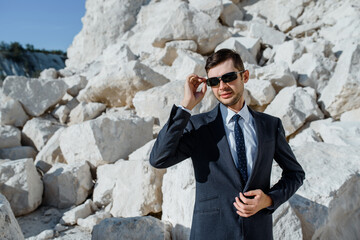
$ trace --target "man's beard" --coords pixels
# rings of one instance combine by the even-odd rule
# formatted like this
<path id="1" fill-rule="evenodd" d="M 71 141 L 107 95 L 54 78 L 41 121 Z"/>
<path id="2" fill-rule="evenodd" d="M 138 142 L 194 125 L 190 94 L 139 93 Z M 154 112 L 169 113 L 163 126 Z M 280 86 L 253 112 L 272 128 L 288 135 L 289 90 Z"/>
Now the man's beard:
<path id="1" fill-rule="evenodd" d="M 235 95 L 233 97 L 232 101 L 228 103 L 225 103 L 224 100 L 219 97 L 218 99 L 217 97 L 218 101 L 219 101 L 223 104 L 228 107 L 232 106 L 239 102 L 242 96 L 242 95 L 240 92 Z M 220 97 L 220 94 L 219 95 Z"/>

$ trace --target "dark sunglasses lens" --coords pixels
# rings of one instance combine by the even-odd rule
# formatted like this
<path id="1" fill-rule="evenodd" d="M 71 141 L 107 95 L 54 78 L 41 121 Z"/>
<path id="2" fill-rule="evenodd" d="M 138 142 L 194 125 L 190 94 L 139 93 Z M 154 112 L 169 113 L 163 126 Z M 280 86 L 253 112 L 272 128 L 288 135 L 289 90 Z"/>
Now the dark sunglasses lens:
<path id="1" fill-rule="evenodd" d="M 208 78 L 207 81 L 207 85 L 210 86 L 214 86 L 218 85 L 220 81 L 219 80 L 217 77 L 211 77 L 213 78 Z"/>
<path id="2" fill-rule="evenodd" d="M 236 79 L 237 78 L 237 74 L 235 72 L 232 72 L 224 74 L 221 78 L 223 81 L 223 82 L 227 83 L 225 82 L 230 82 Z"/>

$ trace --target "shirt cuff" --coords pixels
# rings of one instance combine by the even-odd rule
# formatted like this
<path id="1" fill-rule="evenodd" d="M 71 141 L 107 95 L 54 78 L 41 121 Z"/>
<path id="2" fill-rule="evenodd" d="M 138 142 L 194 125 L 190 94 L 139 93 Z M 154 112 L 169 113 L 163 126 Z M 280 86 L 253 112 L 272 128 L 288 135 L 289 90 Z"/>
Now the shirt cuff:
<path id="1" fill-rule="evenodd" d="M 181 105 L 178 105 L 178 107 L 187 112 L 190 114 L 193 114 L 190 112 L 192 111 L 186 108 Z"/>

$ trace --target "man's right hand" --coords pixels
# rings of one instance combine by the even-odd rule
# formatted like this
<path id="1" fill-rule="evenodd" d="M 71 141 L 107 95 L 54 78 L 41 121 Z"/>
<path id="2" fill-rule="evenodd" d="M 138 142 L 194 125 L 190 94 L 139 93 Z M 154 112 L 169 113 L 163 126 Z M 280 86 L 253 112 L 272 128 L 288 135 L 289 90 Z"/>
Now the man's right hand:
<path id="1" fill-rule="evenodd" d="M 203 98 L 205 94 L 207 89 L 206 82 L 206 78 L 193 74 L 192 74 L 187 77 L 184 88 L 184 97 L 181 103 L 182 106 L 187 109 L 192 110 Z M 197 89 L 201 83 L 204 83 L 202 87 L 201 91 L 197 92 Z"/>

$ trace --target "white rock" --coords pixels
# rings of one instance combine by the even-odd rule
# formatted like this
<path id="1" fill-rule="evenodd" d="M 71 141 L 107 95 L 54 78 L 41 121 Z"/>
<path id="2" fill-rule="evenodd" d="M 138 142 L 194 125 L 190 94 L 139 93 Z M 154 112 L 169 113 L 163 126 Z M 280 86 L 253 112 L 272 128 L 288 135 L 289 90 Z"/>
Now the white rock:
<path id="1" fill-rule="evenodd" d="M 24 238 L 22 231 L 12 211 L 9 203 L 5 196 L 0 193 L 0 238 L 3 239 L 10 239 L 23 240 Z"/>
<path id="2" fill-rule="evenodd" d="M 137 116 L 125 116 L 123 117 L 116 114 L 106 114 L 93 120 L 90 120 L 80 124 L 72 125 L 63 131 L 60 137 L 60 147 L 65 159 L 67 163 L 83 162 L 85 160 L 89 161 L 91 165 L 96 167 L 102 164 L 111 163 L 121 158 L 126 159 L 131 152 L 140 147 L 152 139 L 153 119 L 151 118 L 141 118 Z"/>
<path id="3" fill-rule="evenodd" d="M 156 47 L 165 47 L 166 42 L 177 40 L 194 40 L 198 45 L 198 52 L 201 54 L 211 53 L 215 49 L 216 45 L 231 36 L 225 27 L 221 26 L 217 19 L 212 17 L 205 13 L 189 7 L 188 3 L 179 0 L 173 1 L 169 1 L 152 2 L 152 3 L 142 7 L 138 15 L 137 24 L 132 30 L 135 33 L 130 37 L 127 40 L 132 51 L 136 54 L 138 54 L 143 51 L 146 52 L 152 52 L 151 48 Z"/>
<path id="4" fill-rule="evenodd" d="M 53 238 L 55 235 L 54 230 L 53 230 L 47 229 L 49 230 L 45 230 L 38 234 L 38 235 L 27 238 L 27 240 L 44 240 L 53 239 Z"/>
<path id="5" fill-rule="evenodd" d="M 196 52 L 197 48 L 197 45 L 195 41 L 191 40 L 187 40 L 181 41 L 183 40 L 179 40 L 177 41 L 171 41 L 166 43 L 164 48 L 159 57 L 160 60 L 165 64 L 170 66 L 172 65 L 174 61 L 178 56 L 177 50 L 179 49 L 193 51 L 191 52 Z"/>
<path id="6" fill-rule="evenodd" d="M 274 239 L 281 239 L 302 240 L 303 238 L 301 223 L 294 210 L 293 210 L 288 202 L 287 202 L 283 204 L 274 212 L 273 217 L 273 235 Z"/>
<path id="7" fill-rule="evenodd" d="M 112 206 L 110 213 L 115 217 L 123 217 L 144 216 L 150 213 L 156 213 L 161 212 L 162 198 L 161 188 L 163 176 L 166 170 L 164 169 L 156 169 L 150 166 L 149 161 L 137 160 L 128 161 L 122 160 L 118 160 L 115 164 L 118 169 L 117 174 L 122 177 L 117 178 L 114 187 L 112 194 L 113 199 Z"/>
<path id="8" fill-rule="evenodd" d="M 340 121 L 344 122 L 355 121 L 360 121 L 360 108 L 352 110 L 351 110 L 343 113 L 340 118 Z"/>
<path id="9" fill-rule="evenodd" d="M 286 63 L 280 62 L 282 63 L 273 63 L 261 68 L 256 68 L 254 72 L 255 77 L 261 80 L 266 80 L 271 82 L 276 92 L 279 92 L 282 88 L 296 85 L 296 81 L 294 77 Z"/>
<path id="10" fill-rule="evenodd" d="M 304 7 L 309 0 L 292 1 L 280 0 L 275 0 L 273 1 L 259 1 L 252 4 L 247 4 L 247 6 L 244 6 L 244 10 L 249 14 L 254 15 L 259 15 L 263 16 L 270 21 L 275 25 L 283 32 L 287 32 L 292 28 L 296 26 L 296 19 L 304 12 Z"/>
<path id="11" fill-rule="evenodd" d="M 320 22 L 304 24 L 294 27 L 289 33 L 290 36 L 299 38 L 301 37 L 310 36 L 315 32 L 321 28 L 324 24 L 322 21 L 318 21 Z"/>
<path id="12" fill-rule="evenodd" d="M 93 212 L 97 210 L 97 208 L 95 204 L 93 203 L 91 199 L 89 199 L 85 201 L 85 203 L 75 207 L 68 211 L 64 213 L 60 221 L 61 221 L 62 224 L 67 225 L 74 225 L 76 224 L 78 219 L 83 218 L 85 218 L 92 214 Z"/>
<path id="13" fill-rule="evenodd" d="M 48 68 L 50 69 L 45 69 L 40 73 L 40 77 L 38 78 L 43 79 L 56 79 L 58 78 L 58 74 L 57 70 L 53 68 Z"/>
<path id="14" fill-rule="evenodd" d="M 70 112 L 70 109 L 65 105 L 60 105 L 53 110 L 51 114 L 57 119 L 58 119 L 60 123 L 65 124 L 67 122 L 68 116 Z"/>
<path id="15" fill-rule="evenodd" d="M 129 155 L 129 160 L 132 161 L 149 161 L 149 157 L 156 139 L 153 139 L 140 148 L 136 150 Z"/>
<path id="16" fill-rule="evenodd" d="M 3 86 L 3 92 L 7 95 L 19 101 L 22 105 L 27 113 L 33 116 L 39 116 L 45 112 L 46 110 L 55 105 L 59 102 L 66 92 L 67 86 L 62 80 L 58 79 L 53 80 L 37 79 L 32 79 L 24 77 L 16 76 L 8 76 L 5 80 Z"/>
<path id="17" fill-rule="evenodd" d="M 92 240 L 101 240 L 105 239 L 110 240 L 127 240 L 150 239 L 154 239 L 171 240 L 171 225 L 170 225 L 150 216 L 145 217 L 119 218 L 109 218 L 102 221 L 97 225 L 93 228 L 92 235 Z"/>
<path id="18" fill-rule="evenodd" d="M 26 122 L 22 131 L 22 136 L 23 140 L 26 144 L 34 147 L 39 151 L 43 148 L 49 139 L 53 136 L 55 132 L 62 128 L 64 128 L 64 126 L 54 121 L 39 117 L 30 120 Z"/>
<path id="19" fill-rule="evenodd" d="M 220 17 L 221 21 L 228 26 L 232 27 L 233 25 L 234 27 L 234 21 L 243 19 L 243 14 L 241 10 L 230 0 L 224 0 L 223 3 L 223 10 Z"/>
<path id="20" fill-rule="evenodd" d="M 27 146 L 16 146 L 18 147 L 4 148 L 0 149 L 0 159 L 7 159 L 16 160 L 26 158 L 30 158 L 35 159 L 37 152 L 33 147 Z"/>
<path id="21" fill-rule="evenodd" d="M 1 90 L 0 91 L 0 125 L 12 125 L 18 127 L 22 127 L 28 119 L 28 117 L 22 107 L 20 103 L 16 100 L 10 97 L 3 94 Z"/>
<path id="22" fill-rule="evenodd" d="M 292 72 L 298 75 L 298 83 L 302 86 L 309 86 L 313 88 L 318 92 L 321 93 L 328 83 L 329 80 L 336 63 L 330 60 L 320 56 L 310 53 L 305 53 L 297 60 L 292 64 L 290 68 Z"/>
<path id="23" fill-rule="evenodd" d="M 17 216 L 27 214 L 33 211 L 41 204 L 42 200 L 43 188 L 43 184 L 38 173 L 37 172 L 31 158 L 28 158 L 0 163 L 0 191 L 9 201 L 12 209 L 16 217 Z"/>
<path id="24" fill-rule="evenodd" d="M 133 101 L 136 111 L 139 116 L 146 117 L 150 116 L 158 119 L 160 126 L 163 126 L 169 118 L 169 114 L 173 105 L 174 104 L 178 105 L 183 97 L 184 87 L 184 81 L 173 81 L 162 86 L 153 88 L 146 91 L 138 92 L 134 97 Z M 204 98 L 192 111 L 193 115 L 194 114 L 210 111 L 218 102 L 214 96 L 209 87 Z"/>
<path id="25" fill-rule="evenodd" d="M 290 204 L 297 214 L 303 226 L 303 237 L 310 240 L 315 231 L 323 226 L 329 221 L 328 208 L 333 199 L 337 198 L 337 192 L 341 187 L 346 182 L 359 171 L 360 152 L 357 148 L 346 146 L 340 146 L 324 143 L 316 143 L 312 142 L 293 148 L 295 156 L 306 172 L 306 178 L 302 186 L 297 192 L 297 194 L 290 199 Z M 358 200 L 354 200 L 354 191 L 350 195 L 344 194 L 343 204 L 339 204 L 337 208 L 332 210 L 343 212 L 341 206 L 349 206 L 350 210 L 353 202 Z M 276 182 L 281 175 L 281 169 L 274 167 L 273 172 L 276 177 L 272 177 L 272 181 Z"/>
<path id="26" fill-rule="evenodd" d="M 72 96 L 76 96 L 79 92 L 82 89 L 86 86 L 88 81 L 87 81 L 86 77 L 79 75 L 75 75 L 61 79 L 68 85 L 67 93 L 71 95 Z"/>
<path id="27" fill-rule="evenodd" d="M 92 231 L 93 227 L 98 224 L 103 220 L 107 218 L 111 218 L 112 217 L 110 213 L 103 211 L 98 211 L 98 212 L 83 219 L 84 218 L 79 218 L 77 221 L 77 225 L 78 225 L 88 230 L 88 231 Z"/>
<path id="28" fill-rule="evenodd" d="M 167 169 L 167 171 L 163 178 L 163 184 L 162 189 L 163 195 L 162 220 L 171 222 L 173 226 L 177 226 L 172 231 L 173 239 L 189 239 L 195 200 L 195 178 L 191 159 L 188 159 L 180 163 Z"/>
<path id="29" fill-rule="evenodd" d="M 322 140 L 318 134 L 311 128 L 306 128 L 296 135 L 294 138 L 290 139 L 289 144 L 292 146 L 300 146 L 308 142 L 322 142 Z"/>
<path id="30" fill-rule="evenodd" d="M 57 163 L 43 176 L 44 188 L 44 204 L 46 205 L 53 206 L 59 208 L 67 208 L 74 205 L 78 205 L 84 202 L 89 194 L 93 186 L 92 178 L 89 165 L 87 162 L 83 161 L 83 163 L 79 163 L 67 165 L 62 163 Z"/>
<path id="31" fill-rule="evenodd" d="M 358 212 L 358 208 L 360 201 L 359 195 L 354 193 L 360 192 L 360 178 L 359 174 L 355 174 L 341 186 L 339 190 L 334 193 L 333 192 L 334 198 L 329 205 L 329 214 L 328 219 L 326 225 L 316 231 L 312 239 L 359 239 L 360 237 L 359 229 L 360 219 Z"/>
<path id="32" fill-rule="evenodd" d="M 249 37 L 256 38 L 260 38 L 262 42 L 262 43 L 267 44 L 272 46 L 277 44 L 281 44 L 285 41 L 286 35 L 281 32 L 267 26 L 263 24 L 256 22 L 255 22 L 251 24 L 249 32 Z"/>
<path id="33" fill-rule="evenodd" d="M 87 103 L 85 102 L 81 102 L 70 112 L 69 119 L 69 125 L 80 123 L 97 117 L 106 109 L 106 105 L 101 103 L 95 103 L 91 102 Z"/>
<path id="34" fill-rule="evenodd" d="M 226 40 L 220 44 L 216 47 L 215 52 L 221 49 L 226 48 L 234 50 L 240 55 L 243 62 L 246 62 L 251 64 L 255 64 L 257 63 L 255 58 L 241 42 L 240 37 L 233 37 Z"/>
<path id="35" fill-rule="evenodd" d="M 20 144 L 21 138 L 21 131 L 15 127 L 8 125 L 0 125 L 0 148 L 8 148 L 12 147 L 21 146 L 21 142 Z"/>
<path id="36" fill-rule="evenodd" d="M 63 68 L 65 69 L 61 69 L 57 72 L 59 73 L 59 77 L 60 77 L 64 78 L 73 76 L 75 73 L 74 69 L 68 68 Z"/>
<path id="37" fill-rule="evenodd" d="M 270 81 L 253 79 L 250 79 L 245 85 L 245 87 L 248 91 L 248 93 L 251 98 L 251 102 L 247 104 L 262 106 L 270 103 L 274 98 L 276 94 L 276 92 L 272 85 Z"/>
<path id="38" fill-rule="evenodd" d="M 83 27 L 79 34 L 74 39 L 72 44 L 67 51 L 68 60 L 66 61 L 66 65 L 72 67 L 80 69 L 97 58 L 105 48 L 113 44 L 127 31 L 135 25 L 136 21 L 136 16 L 143 3 L 147 3 L 147 1 L 141 0 L 126 0 L 122 1 L 113 0 L 100 3 L 96 1 L 90 1 L 86 2 L 86 13 L 83 19 Z"/>
<path id="39" fill-rule="evenodd" d="M 294 87 L 287 87 L 281 90 L 272 102 L 268 106 L 264 112 L 278 117 L 282 120 L 286 136 L 289 136 L 302 126 L 305 122 L 318 119 L 323 118 L 323 114 L 320 110 L 316 102 L 316 94 L 314 90 L 308 87 L 304 89 L 300 87 L 292 86 Z"/>
<path id="40" fill-rule="evenodd" d="M 318 123 L 310 124 L 310 128 L 314 130 L 321 138 L 323 142 L 340 146 L 349 146 L 360 147 L 360 122 L 340 122 L 320 121 L 316 122 Z"/>
<path id="41" fill-rule="evenodd" d="M 287 63 L 289 67 L 290 66 L 291 66 L 293 62 L 300 58 L 305 51 L 305 47 L 296 40 L 291 40 L 283 43 L 277 46 L 276 47 L 276 54 L 274 58 L 274 62 L 279 62 L 283 61 Z"/>
<path id="42" fill-rule="evenodd" d="M 360 78 L 358 77 L 360 74 L 360 45 L 349 45 L 341 55 L 337 63 L 334 74 L 332 76 L 328 84 L 324 89 L 319 100 L 323 104 L 326 111 L 334 118 L 338 119 L 343 112 L 358 108 L 360 107 Z"/>
<path id="43" fill-rule="evenodd" d="M 200 0 L 189 0 L 189 5 L 192 7 L 196 8 L 196 9 L 205 13 L 212 17 L 214 19 L 218 19 L 223 10 L 223 5 L 222 0 L 217 0 L 205 1 L 207 2 Z"/>
<path id="44" fill-rule="evenodd" d="M 198 75 L 201 76 L 206 76 L 205 67 L 205 61 L 203 57 L 199 54 L 184 50 L 178 50 L 177 53 L 177 57 L 172 64 L 172 68 L 176 69 L 176 74 L 175 79 L 171 79 L 174 80 L 185 80 L 189 74 L 193 73 Z"/>
<path id="45" fill-rule="evenodd" d="M 46 144 L 39 152 L 36 156 L 35 163 L 34 161 L 35 166 L 39 169 L 44 173 L 45 173 L 56 163 L 66 163 L 66 162 L 60 148 L 59 141 L 60 136 L 62 132 L 65 128 L 61 128 L 53 134 L 53 136 L 48 140 Z"/>
<path id="46" fill-rule="evenodd" d="M 90 80 L 85 88 L 81 90 L 77 98 L 81 103 L 82 101 L 89 102 L 100 102 L 105 104 L 110 107 L 131 106 L 132 104 L 132 99 L 136 92 L 164 84 L 169 81 L 165 77 L 155 72 L 138 61 L 132 61 L 128 62 L 115 62 L 110 65 L 105 66 L 98 75 Z"/>

